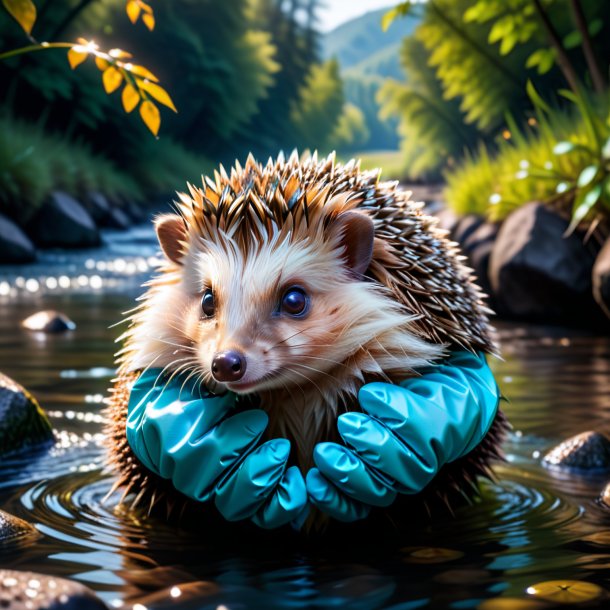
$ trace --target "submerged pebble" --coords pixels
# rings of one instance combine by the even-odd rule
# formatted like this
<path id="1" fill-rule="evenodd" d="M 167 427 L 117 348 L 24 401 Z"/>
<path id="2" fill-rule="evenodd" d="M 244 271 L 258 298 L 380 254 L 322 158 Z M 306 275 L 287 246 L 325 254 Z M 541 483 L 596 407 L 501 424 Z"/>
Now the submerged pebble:
<path id="1" fill-rule="evenodd" d="M 0 545 L 20 539 L 37 536 L 37 530 L 29 523 L 7 512 L 0 510 Z"/>
<path id="2" fill-rule="evenodd" d="M 602 492 L 600 498 L 600 500 L 605 507 L 609 509 L 610 509 L 610 481 L 605 487 Z M 608 541 L 610 546 L 610 536 Z"/>
<path id="3" fill-rule="evenodd" d="M 545 455 L 542 462 L 547 466 L 584 470 L 610 470 L 610 441 L 605 435 L 592 431 L 588 431 L 569 438 L 558 445 Z"/>
<path id="4" fill-rule="evenodd" d="M 69 580 L 36 573 L 1 569 L 0 574 L 0 607 L 10 610 L 60 610 L 107 610 L 107 606 L 89 589 L 83 585 Z"/>
<path id="5" fill-rule="evenodd" d="M 28 330 L 49 333 L 60 333 L 76 329 L 76 324 L 64 314 L 60 312 L 52 310 L 43 310 L 28 317 L 22 321 L 22 327 Z"/>

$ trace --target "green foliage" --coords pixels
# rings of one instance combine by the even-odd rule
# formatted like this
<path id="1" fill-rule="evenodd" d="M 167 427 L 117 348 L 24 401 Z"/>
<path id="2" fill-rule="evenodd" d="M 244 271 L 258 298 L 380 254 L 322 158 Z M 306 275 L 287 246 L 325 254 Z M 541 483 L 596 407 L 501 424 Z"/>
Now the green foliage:
<path id="1" fill-rule="evenodd" d="M 4 114 L 0 119 L 0 210 L 22 223 L 26 223 L 53 190 L 62 190 L 79 198 L 92 191 L 101 191 L 110 197 L 142 198 L 143 191 L 134 179 L 118 170 L 110 161 L 92 152 L 90 146 L 69 141 L 65 136 L 46 134 L 40 127 L 22 122 Z"/>
<path id="2" fill-rule="evenodd" d="M 370 134 L 366 124 L 365 116 L 360 109 L 352 104 L 346 103 L 343 107 L 340 117 L 330 138 L 331 145 L 339 150 L 354 150 L 363 146 L 369 139 Z"/>
<path id="3" fill-rule="evenodd" d="M 464 21 L 463 16 L 473 6 L 473 0 L 431 0 L 426 5 L 423 21 L 414 34 L 430 53 L 429 63 L 436 71 L 436 75 L 442 84 L 444 97 L 448 100 L 458 100 L 466 122 L 475 124 L 479 130 L 488 131 L 496 129 L 502 124 L 506 112 L 515 107 L 527 106 L 527 99 L 524 93 L 527 75 L 523 67 L 530 50 L 521 46 L 509 56 L 503 56 L 496 47 L 488 44 L 490 25 Z"/>
<path id="4" fill-rule="evenodd" d="M 298 138 L 306 148 L 325 151 L 332 142 L 333 131 L 343 108 L 344 100 L 337 60 L 330 60 L 321 64 L 314 64 L 306 78 L 304 85 L 300 88 L 298 99 L 293 103 L 291 111 L 291 121 L 298 134 Z"/>
<path id="5" fill-rule="evenodd" d="M 382 117 L 397 115 L 400 119 L 399 132 L 402 137 L 401 148 L 403 156 L 403 163 L 409 178 L 438 177 L 442 168 L 463 154 L 464 149 L 474 146 L 478 134 L 474 128 L 464 125 L 464 118 L 456 101 L 448 101 L 444 99 L 442 88 L 435 71 L 429 64 L 430 55 L 425 46 L 420 42 L 419 37 L 405 38 L 401 52 L 401 60 L 405 71 L 409 76 L 409 81 L 405 83 L 390 80 L 380 89 L 379 96 L 382 106 Z"/>
<path id="6" fill-rule="evenodd" d="M 491 220 L 502 220 L 513 210 L 529 201 L 541 201 L 573 208 L 573 228 L 582 220 L 592 221 L 600 210 L 607 214 L 610 209 L 610 194 L 607 189 L 610 170 L 608 145 L 610 130 L 607 121 L 610 104 L 609 100 L 597 101 L 594 105 L 583 101 L 588 109 L 579 108 L 579 112 L 551 109 L 547 112 L 540 112 L 533 126 L 520 130 L 513 126 L 510 140 L 501 142 L 495 155 L 482 145 L 477 155 L 470 155 L 456 168 L 446 173 L 447 184 L 446 195 L 449 206 L 459 214 L 474 213 L 487 215 Z"/>

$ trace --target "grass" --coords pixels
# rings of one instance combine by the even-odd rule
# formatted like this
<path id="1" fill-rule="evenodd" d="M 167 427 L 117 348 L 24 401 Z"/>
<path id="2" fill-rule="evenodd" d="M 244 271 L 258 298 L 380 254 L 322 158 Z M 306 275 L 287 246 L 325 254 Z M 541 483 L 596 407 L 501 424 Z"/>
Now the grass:
<path id="1" fill-rule="evenodd" d="M 403 179 L 406 175 L 403 156 L 400 150 L 383 150 L 379 151 L 363 151 L 350 154 L 338 154 L 339 159 L 344 162 L 352 158 L 361 159 L 361 169 L 366 170 L 381 168 L 382 172 L 381 175 L 383 180 L 394 180 Z"/>
<path id="2" fill-rule="evenodd" d="M 562 183 L 574 181 L 587 164 L 587 157 L 578 151 L 565 155 L 558 155 L 553 152 L 557 143 L 565 139 L 588 145 L 588 129 L 582 118 L 574 112 L 553 110 L 547 115 L 531 121 L 532 125 L 525 130 L 511 129 L 510 139 L 501 141 L 495 154 L 482 145 L 476 155 L 467 155 L 457 167 L 445 173 L 446 182 L 445 197 L 450 208 L 460 215 L 471 213 L 482 215 L 493 221 L 501 221 L 518 207 L 532 201 L 550 202 L 559 200 L 557 186 Z M 563 199 L 569 199 L 568 192 Z"/>
<path id="3" fill-rule="evenodd" d="M 94 191 L 100 192 L 111 200 L 118 201 L 128 199 L 138 201 L 184 189 L 187 179 L 199 184 L 201 180 L 201 173 L 209 171 L 212 165 L 206 158 L 196 155 L 169 139 L 144 142 L 141 146 L 142 150 L 134 155 L 136 160 L 127 167 L 119 167 L 105 156 L 95 153 L 87 143 L 71 141 L 62 135 L 46 132 L 39 126 L 16 119 L 6 114 L 0 114 L 0 212 L 14 219 L 18 224 L 25 225 L 43 204 L 52 191 L 61 190 L 81 200 Z"/>

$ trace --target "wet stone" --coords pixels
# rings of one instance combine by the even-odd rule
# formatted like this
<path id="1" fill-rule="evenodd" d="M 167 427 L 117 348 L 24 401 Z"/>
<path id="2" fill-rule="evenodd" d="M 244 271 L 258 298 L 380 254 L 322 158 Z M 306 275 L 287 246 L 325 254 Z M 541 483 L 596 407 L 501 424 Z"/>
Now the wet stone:
<path id="1" fill-rule="evenodd" d="M 44 446 L 52 443 L 54 438 L 52 428 L 46 415 L 32 395 L 20 385 L 4 374 L 0 373 L 0 456 L 26 449 Z"/>
<path id="2" fill-rule="evenodd" d="M 37 536 L 37 530 L 29 523 L 7 512 L 0 510 L 0 546 L 4 544 L 29 537 L 33 537 Z"/>
<path id="3" fill-rule="evenodd" d="M 107 606 L 89 589 L 83 585 L 69 580 L 41 574 L 11 570 L 0 570 L 0 608 L 11 610 L 107 610 Z"/>
<path id="4" fill-rule="evenodd" d="M 588 471 L 610 470 L 610 440 L 605 436 L 597 432 L 588 431 L 570 438 L 558 445 L 545 455 L 542 462 L 547 466 Z"/>
<path id="5" fill-rule="evenodd" d="M 60 312 L 52 310 L 44 310 L 31 315 L 22 321 L 22 327 L 28 330 L 47 333 L 60 333 L 76 329 L 76 324 L 64 314 Z"/>
<path id="6" fill-rule="evenodd" d="M 605 487 L 602 492 L 600 496 L 600 500 L 603 505 L 607 508 L 610 509 L 610 481 Z M 610 547 L 610 534 L 608 537 L 608 544 Z"/>

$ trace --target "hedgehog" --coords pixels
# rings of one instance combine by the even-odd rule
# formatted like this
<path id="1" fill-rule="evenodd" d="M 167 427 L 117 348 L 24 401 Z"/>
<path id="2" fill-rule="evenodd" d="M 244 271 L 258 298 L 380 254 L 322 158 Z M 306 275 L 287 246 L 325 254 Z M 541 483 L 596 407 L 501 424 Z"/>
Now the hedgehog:
<path id="1" fill-rule="evenodd" d="M 228 390 L 266 410 L 270 419 L 265 437 L 290 439 L 292 450 L 290 463 L 298 465 L 304 476 L 312 465 L 313 449 L 318 442 L 339 440 L 336 423 L 340 413 L 359 410 L 356 393 L 363 384 L 374 381 L 398 382 L 417 374 L 418 368 L 439 361 L 453 348 L 497 354 L 484 297 L 458 248 L 397 182 L 380 181 L 380 170 L 361 171 L 359 162 L 337 163 L 333 154 L 319 161 L 316 154 L 300 158 L 295 151 L 287 160 L 283 155 L 262 165 L 250 155 L 243 167 L 237 162 L 228 174 L 222 166 L 199 187 L 188 184 L 188 193 L 179 193 L 174 212 L 156 217 L 155 226 L 165 260 L 135 309 L 130 311 L 117 358 L 118 372 L 109 397 L 107 437 L 111 467 L 119 473 L 113 491 L 121 486 L 132 507 L 150 512 L 157 506 L 165 506 L 167 514 L 204 511 L 204 504 L 190 500 L 139 462 L 126 441 L 127 404 L 130 388 L 140 372 L 150 366 L 194 376 L 214 394 Z M 453 497 L 473 498 L 479 477 L 492 477 L 491 464 L 502 457 L 500 445 L 508 424 L 500 410 L 481 445 L 467 455 L 443 467 L 431 484 L 414 500 L 427 510 L 437 501 L 451 509 Z"/>

